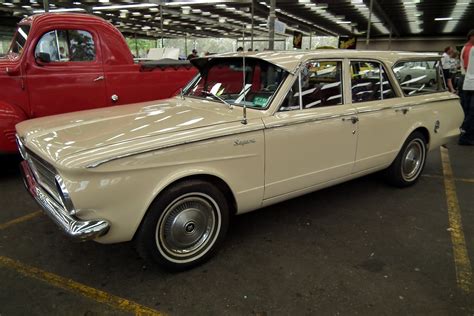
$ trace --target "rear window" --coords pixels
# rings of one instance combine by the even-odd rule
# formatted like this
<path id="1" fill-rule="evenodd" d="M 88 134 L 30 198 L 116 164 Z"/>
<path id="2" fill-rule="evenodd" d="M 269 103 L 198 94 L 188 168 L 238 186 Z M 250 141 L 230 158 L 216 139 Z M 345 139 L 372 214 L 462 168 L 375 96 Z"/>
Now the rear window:
<path id="1" fill-rule="evenodd" d="M 396 63 L 393 69 L 395 75 L 400 85 L 405 96 L 411 96 L 415 95 L 445 91 L 446 89 L 442 74 L 441 64 L 439 60 L 411 60 Z"/>

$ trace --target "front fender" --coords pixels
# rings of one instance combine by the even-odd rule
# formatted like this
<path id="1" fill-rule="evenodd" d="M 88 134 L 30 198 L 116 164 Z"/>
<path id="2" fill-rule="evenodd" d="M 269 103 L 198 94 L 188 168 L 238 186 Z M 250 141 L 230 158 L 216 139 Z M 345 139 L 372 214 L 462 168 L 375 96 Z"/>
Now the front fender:
<path id="1" fill-rule="evenodd" d="M 0 152 L 14 153 L 17 152 L 17 148 L 15 140 L 15 125 L 29 118 L 24 112 L 24 111 L 18 107 L 8 103 L 0 101 Z"/>

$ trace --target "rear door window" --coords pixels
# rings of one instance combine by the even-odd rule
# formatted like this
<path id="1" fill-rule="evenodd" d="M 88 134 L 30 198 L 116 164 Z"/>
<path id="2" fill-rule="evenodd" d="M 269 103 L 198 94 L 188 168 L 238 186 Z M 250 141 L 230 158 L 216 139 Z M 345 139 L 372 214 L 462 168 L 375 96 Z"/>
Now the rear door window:
<path id="1" fill-rule="evenodd" d="M 351 81 L 352 103 L 356 103 L 388 99 L 392 98 L 396 96 L 386 72 L 382 64 L 372 61 L 351 61 Z"/>

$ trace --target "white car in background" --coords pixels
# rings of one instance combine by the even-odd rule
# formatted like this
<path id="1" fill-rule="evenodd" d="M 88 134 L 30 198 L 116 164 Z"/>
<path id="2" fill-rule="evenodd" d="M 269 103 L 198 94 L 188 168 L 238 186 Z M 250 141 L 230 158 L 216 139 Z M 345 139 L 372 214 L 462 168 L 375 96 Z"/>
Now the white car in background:
<path id="1" fill-rule="evenodd" d="M 424 86 L 428 88 L 433 87 L 437 81 L 438 72 L 439 68 L 438 69 L 437 61 L 418 61 L 414 62 L 410 62 L 406 63 L 402 66 L 394 68 L 393 70 L 398 79 L 402 82 L 400 84 L 403 88 L 412 87 L 418 87 Z"/>

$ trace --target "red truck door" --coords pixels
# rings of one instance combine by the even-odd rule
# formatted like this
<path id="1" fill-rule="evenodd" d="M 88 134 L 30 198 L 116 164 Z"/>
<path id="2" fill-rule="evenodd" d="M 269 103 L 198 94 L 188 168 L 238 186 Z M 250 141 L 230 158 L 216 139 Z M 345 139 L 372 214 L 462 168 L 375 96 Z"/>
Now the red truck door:
<path id="1" fill-rule="evenodd" d="M 29 61 L 27 71 L 27 84 L 29 95 L 31 113 L 32 117 L 38 117 L 62 113 L 101 107 L 105 106 L 105 85 L 98 34 L 91 30 L 71 29 L 54 29 L 42 34 L 29 52 Z"/>

